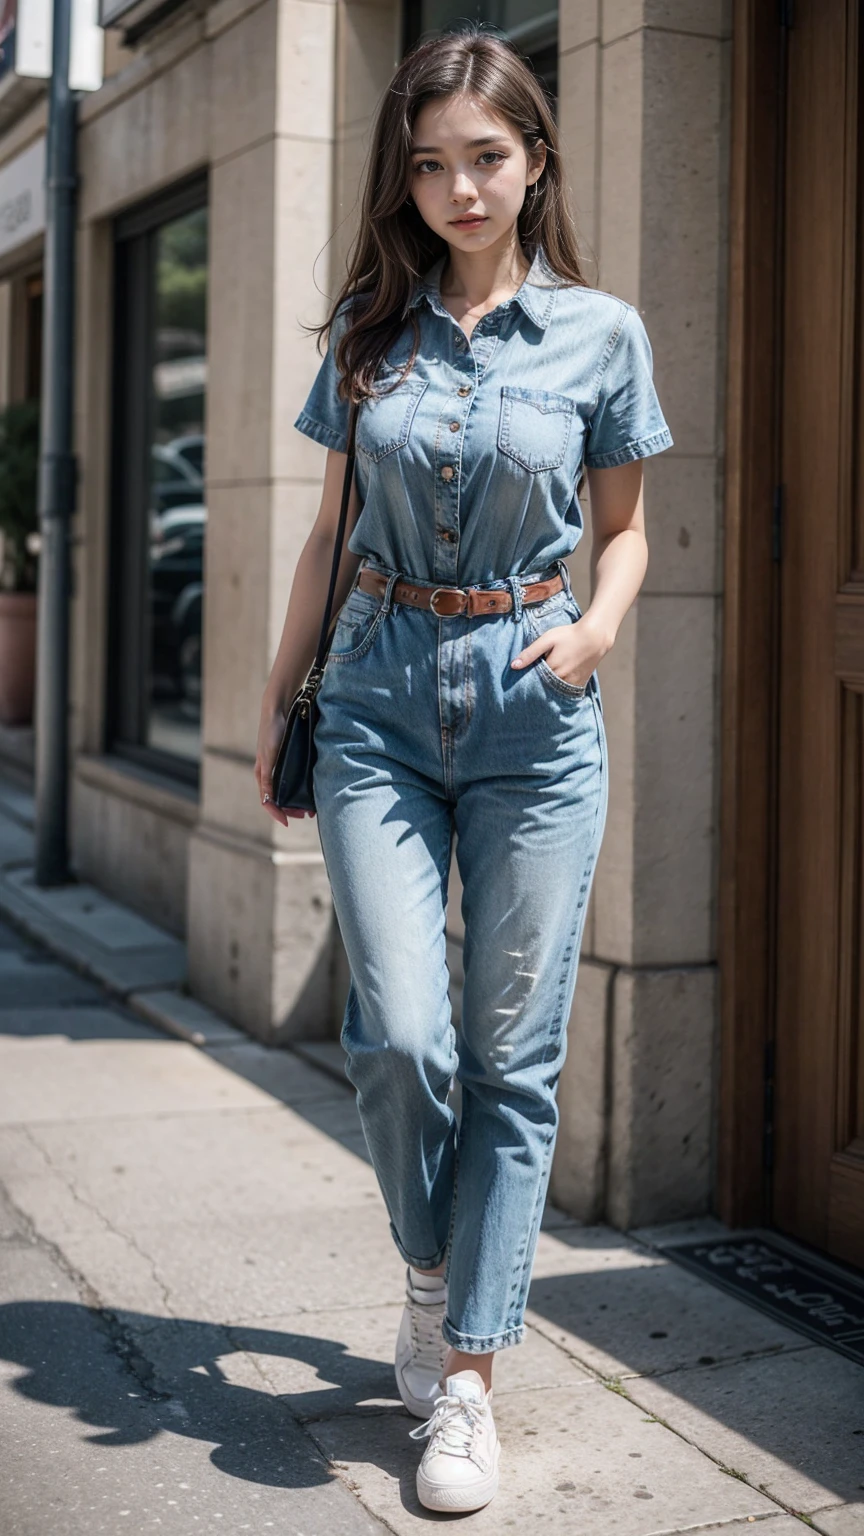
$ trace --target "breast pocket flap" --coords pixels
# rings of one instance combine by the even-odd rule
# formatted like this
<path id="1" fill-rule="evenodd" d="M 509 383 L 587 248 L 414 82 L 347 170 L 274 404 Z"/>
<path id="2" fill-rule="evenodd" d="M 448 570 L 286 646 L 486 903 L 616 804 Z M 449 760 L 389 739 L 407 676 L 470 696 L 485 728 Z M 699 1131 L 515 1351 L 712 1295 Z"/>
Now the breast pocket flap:
<path id="1" fill-rule="evenodd" d="M 387 381 L 377 381 L 377 395 L 364 401 L 358 417 L 357 432 L 357 446 L 366 457 L 376 462 L 407 445 L 415 412 L 429 381 L 410 377 L 393 388 L 387 388 Z"/>
<path id="2" fill-rule="evenodd" d="M 574 399 L 558 393 L 504 385 L 501 392 L 498 444 L 500 450 L 527 470 L 533 473 L 560 468 L 566 455 L 576 403 Z"/>

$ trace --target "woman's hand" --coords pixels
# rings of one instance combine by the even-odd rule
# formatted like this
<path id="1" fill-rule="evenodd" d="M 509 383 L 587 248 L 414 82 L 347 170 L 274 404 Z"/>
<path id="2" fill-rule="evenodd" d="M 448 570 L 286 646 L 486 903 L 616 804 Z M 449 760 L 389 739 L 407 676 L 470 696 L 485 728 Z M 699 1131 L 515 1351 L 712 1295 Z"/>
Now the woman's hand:
<path id="1" fill-rule="evenodd" d="M 287 826 L 290 818 L 301 819 L 307 814 L 313 817 L 314 813 L 301 810 L 285 810 L 278 807 L 272 799 L 273 792 L 272 775 L 275 762 L 284 731 L 286 717 L 284 711 L 275 705 L 265 696 L 262 706 L 257 743 L 257 751 L 254 773 L 262 804 L 269 815 L 281 824 Z"/>
<path id="2" fill-rule="evenodd" d="M 570 685 L 585 686 L 597 665 L 610 649 L 612 642 L 586 612 L 578 621 L 550 627 L 518 654 L 511 664 L 512 668 L 518 670 L 530 665 L 542 656 L 555 674 Z"/>

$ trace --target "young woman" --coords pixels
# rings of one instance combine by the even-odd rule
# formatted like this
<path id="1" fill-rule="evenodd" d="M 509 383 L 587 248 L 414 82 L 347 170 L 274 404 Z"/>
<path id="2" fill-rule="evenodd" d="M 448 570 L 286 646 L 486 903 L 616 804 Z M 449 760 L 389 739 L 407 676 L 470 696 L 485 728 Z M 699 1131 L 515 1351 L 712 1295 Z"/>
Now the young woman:
<path id="1" fill-rule="evenodd" d="M 299 561 L 280 644 L 264 696 L 255 773 L 263 804 L 278 821 L 270 777 L 288 703 L 310 665 L 325 595 L 344 470 L 350 401 L 359 401 L 356 473 L 337 600 L 342 603 L 319 696 L 315 793 L 321 841 L 352 977 L 342 1035 L 366 1137 L 406 1273 L 406 1305 L 396 1347 L 396 1379 L 407 1409 L 428 1421 L 412 1435 L 430 1438 L 418 1471 L 418 1498 L 432 1510 L 473 1510 L 497 1491 L 499 1449 L 491 1410 L 494 1353 L 519 1342 L 557 1125 L 556 1099 L 585 912 L 607 810 L 607 756 L 597 671 L 642 583 L 646 562 L 640 459 L 672 444 L 651 380 L 651 350 L 638 312 L 623 300 L 585 285 L 566 203 L 553 114 L 538 80 L 505 42 L 473 30 L 422 44 L 398 68 L 377 117 L 357 242 L 343 289 L 324 328 L 328 350 L 296 426 L 328 450 L 320 512 Z M 464 891 L 464 994 L 458 1053 L 448 999 L 444 909 L 453 837 Z M 564 563 L 583 531 L 578 485 L 585 468 L 591 496 L 593 598 L 581 614 Z M 447 1099 L 454 1074 L 463 1089 L 459 1124 Z"/>

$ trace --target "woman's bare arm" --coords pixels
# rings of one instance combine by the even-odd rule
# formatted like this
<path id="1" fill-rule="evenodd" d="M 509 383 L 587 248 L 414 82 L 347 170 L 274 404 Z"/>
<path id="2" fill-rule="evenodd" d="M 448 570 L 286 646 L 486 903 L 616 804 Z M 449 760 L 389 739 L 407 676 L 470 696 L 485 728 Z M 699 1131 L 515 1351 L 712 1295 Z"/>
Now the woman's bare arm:
<path id="1" fill-rule="evenodd" d="M 255 776 L 260 796 L 272 793 L 272 772 L 289 703 L 305 678 L 314 658 L 329 580 L 346 464 L 346 454 L 328 450 L 319 512 L 298 560 L 277 652 L 263 696 L 255 768 Z M 359 514 L 359 499 L 355 483 L 349 502 L 347 526 L 334 602 L 334 613 L 342 605 L 356 574 L 360 558 L 348 550 L 348 538 Z M 290 814 L 280 810 L 270 800 L 264 808 L 277 820 L 286 825 Z"/>
<path id="2" fill-rule="evenodd" d="M 645 530 L 643 496 L 643 462 L 636 460 L 614 468 L 587 471 L 592 525 L 592 550 L 591 554 L 592 598 L 584 617 L 591 616 L 592 625 L 603 635 L 608 650 L 614 642 L 622 620 L 632 605 L 643 583 L 647 566 L 648 552 Z"/>

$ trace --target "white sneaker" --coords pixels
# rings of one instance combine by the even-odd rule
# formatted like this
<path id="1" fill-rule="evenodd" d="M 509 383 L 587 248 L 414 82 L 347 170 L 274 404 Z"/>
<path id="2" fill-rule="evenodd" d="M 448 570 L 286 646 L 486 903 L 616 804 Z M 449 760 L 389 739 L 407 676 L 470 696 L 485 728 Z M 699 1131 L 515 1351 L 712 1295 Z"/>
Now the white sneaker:
<path id="1" fill-rule="evenodd" d="M 417 1472 L 417 1491 L 420 1502 L 428 1509 L 443 1511 L 473 1511 L 486 1505 L 497 1493 L 499 1477 L 498 1468 L 500 1447 L 492 1415 L 492 1388 L 486 1393 L 480 1373 L 470 1369 L 448 1376 L 444 1395 L 438 1397 L 432 1418 L 411 1432 L 412 1439 L 431 1437 Z"/>
<path id="2" fill-rule="evenodd" d="M 447 1299 L 447 1288 L 443 1276 L 427 1276 L 421 1281 L 409 1266 L 406 1271 L 406 1300 L 396 1344 L 395 1369 L 397 1384 L 403 1403 L 411 1414 L 423 1420 L 428 1416 L 433 1399 L 441 1392 L 441 1378 L 448 1347 L 441 1331 Z"/>

